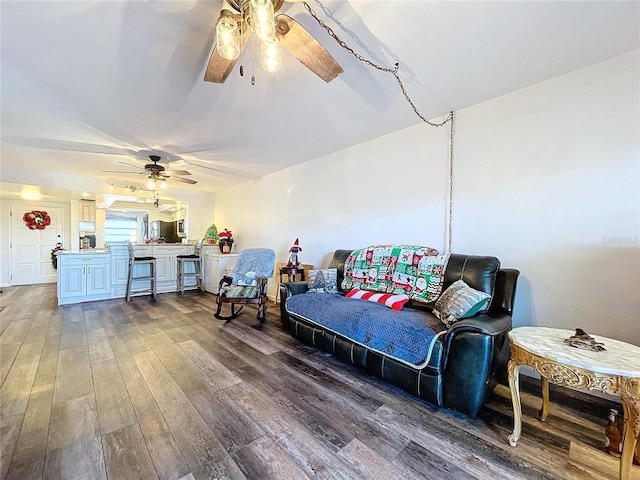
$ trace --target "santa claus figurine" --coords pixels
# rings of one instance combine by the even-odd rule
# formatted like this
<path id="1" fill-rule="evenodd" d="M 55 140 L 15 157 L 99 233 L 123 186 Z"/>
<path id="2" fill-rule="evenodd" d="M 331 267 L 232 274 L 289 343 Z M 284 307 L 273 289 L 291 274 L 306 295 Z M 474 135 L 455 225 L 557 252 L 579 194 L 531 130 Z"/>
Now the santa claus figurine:
<path id="1" fill-rule="evenodd" d="M 301 265 L 298 258 L 298 252 L 302 251 L 302 249 L 299 245 L 299 240 L 297 237 L 295 241 L 289 251 L 290 255 L 287 266 L 289 268 L 297 268 Z"/>

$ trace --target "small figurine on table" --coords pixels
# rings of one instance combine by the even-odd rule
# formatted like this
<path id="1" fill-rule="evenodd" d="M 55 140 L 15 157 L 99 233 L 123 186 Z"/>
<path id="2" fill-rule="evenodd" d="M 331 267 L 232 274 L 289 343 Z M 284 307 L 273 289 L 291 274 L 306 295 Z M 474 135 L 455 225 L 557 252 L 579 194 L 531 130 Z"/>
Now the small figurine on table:
<path id="1" fill-rule="evenodd" d="M 298 252 L 302 252 L 302 248 L 299 245 L 299 240 L 297 237 L 295 241 L 289 251 L 290 255 L 287 265 L 288 268 L 299 268 L 300 264 L 298 256 Z"/>

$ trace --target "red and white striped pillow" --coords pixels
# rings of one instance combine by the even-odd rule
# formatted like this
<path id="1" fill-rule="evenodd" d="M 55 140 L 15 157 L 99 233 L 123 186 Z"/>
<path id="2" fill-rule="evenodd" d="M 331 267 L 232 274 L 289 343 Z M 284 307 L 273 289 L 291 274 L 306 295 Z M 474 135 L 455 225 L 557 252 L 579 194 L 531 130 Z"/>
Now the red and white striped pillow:
<path id="1" fill-rule="evenodd" d="M 402 294 L 395 294 L 381 293 L 354 288 L 346 294 L 346 297 L 350 298 L 366 300 L 382 304 L 394 310 L 401 310 L 406 302 L 409 300 L 409 296 Z"/>

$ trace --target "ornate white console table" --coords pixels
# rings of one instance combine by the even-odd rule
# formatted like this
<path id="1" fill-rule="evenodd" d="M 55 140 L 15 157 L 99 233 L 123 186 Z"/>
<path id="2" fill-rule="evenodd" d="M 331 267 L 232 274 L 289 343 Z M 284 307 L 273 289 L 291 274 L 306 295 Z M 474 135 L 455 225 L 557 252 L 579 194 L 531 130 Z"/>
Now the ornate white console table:
<path id="1" fill-rule="evenodd" d="M 543 400 L 540 417 L 543 422 L 548 415 L 549 403 L 549 382 L 562 386 L 589 389 L 619 396 L 623 405 L 624 415 L 624 427 L 622 455 L 620 459 L 619 476 L 621 480 L 629 479 L 635 449 L 640 431 L 640 347 L 612 339 L 593 335 L 596 341 L 603 343 L 606 350 L 597 352 L 575 348 L 563 343 L 564 339 L 574 335 L 576 331 L 541 327 L 520 327 L 512 330 L 509 334 L 511 342 L 511 355 L 508 367 L 509 382 L 514 410 L 514 431 L 509 437 L 509 444 L 515 447 L 521 434 L 522 422 L 521 405 L 519 389 L 519 371 L 522 364 L 531 367 L 541 375 Z"/>

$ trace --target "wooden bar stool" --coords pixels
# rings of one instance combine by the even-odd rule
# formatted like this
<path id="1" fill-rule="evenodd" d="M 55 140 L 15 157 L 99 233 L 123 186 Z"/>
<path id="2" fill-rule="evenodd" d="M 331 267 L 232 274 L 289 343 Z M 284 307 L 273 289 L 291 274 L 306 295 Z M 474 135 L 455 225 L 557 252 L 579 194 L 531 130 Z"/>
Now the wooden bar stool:
<path id="1" fill-rule="evenodd" d="M 190 278 L 196 279 L 195 288 L 203 291 L 202 273 L 201 275 L 202 270 L 201 249 L 202 241 L 198 240 L 195 247 L 195 253 L 187 255 L 177 255 L 177 287 L 176 291 L 184 295 L 185 285 L 185 279 Z M 187 263 L 193 263 L 193 272 L 189 271 L 185 268 Z M 188 289 L 193 289 L 190 285 Z"/>
<path id="2" fill-rule="evenodd" d="M 136 257 L 134 253 L 133 243 L 128 242 L 129 259 L 128 266 L 128 275 L 126 289 L 126 302 L 130 301 L 132 294 L 145 293 L 149 293 L 152 295 L 152 299 L 155 300 L 157 296 L 156 283 L 156 257 Z M 144 275 L 135 277 L 134 272 L 135 265 L 149 265 L 148 275 Z M 149 281 L 149 288 L 140 290 L 132 291 L 132 283 L 135 281 L 143 281 L 145 280 Z"/>

